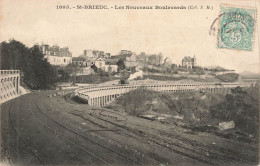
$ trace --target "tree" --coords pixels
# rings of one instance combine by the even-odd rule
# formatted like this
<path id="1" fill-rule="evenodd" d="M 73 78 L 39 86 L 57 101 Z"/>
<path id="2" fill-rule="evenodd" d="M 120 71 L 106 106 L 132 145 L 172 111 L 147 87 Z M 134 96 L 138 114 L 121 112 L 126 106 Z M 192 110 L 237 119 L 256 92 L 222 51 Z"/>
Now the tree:
<path id="1" fill-rule="evenodd" d="M 1 70 L 13 70 L 15 69 L 20 70 L 24 70 L 26 63 L 25 65 L 25 61 L 27 57 L 30 53 L 29 54 L 29 49 L 24 46 L 21 42 L 13 40 L 10 40 L 9 43 L 5 42 L 5 41 L 1 43 Z"/>
<path id="2" fill-rule="evenodd" d="M 227 94 L 225 97 L 228 103 L 233 104 L 235 100 L 234 96 L 230 94 Z"/>
<path id="3" fill-rule="evenodd" d="M 243 91 L 241 87 L 239 86 L 235 87 L 237 88 L 231 89 L 231 93 L 234 94 L 239 94 L 243 93 Z"/>
<path id="4" fill-rule="evenodd" d="M 130 75 L 126 70 L 122 70 L 120 73 L 120 78 L 121 76 L 120 80 L 120 84 L 126 84 L 127 83 L 127 79 L 128 79 Z"/>
<path id="5" fill-rule="evenodd" d="M 51 87 L 57 80 L 57 72 L 54 67 L 53 67 L 48 63 L 46 59 L 43 58 L 43 55 L 37 46 L 33 46 L 35 47 L 30 48 L 30 53 L 27 58 L 29 58 L 26 60 L 27 64 L 27 65 L 24 72 L 24 81 L 30 88 L 35 89 L 39 89 L 39 88 L 43 89 Z"/>
<path id="6" fill-rule="evenodd" d="M 108 73 L 111 74 L 112 72 L 112 68 L 109 64 L 108 71 Z"/>
<path id="7" fill-rule="evenodd" d="M 94 63 L 91 67 L 94 71 L 96 74 L 98 71 L 98 69 Z"/>
<path id="8" fill-rule="evenodd" d="M 67 76 L 70 78 L 72 77 L 75 82 L 75 78 L 77 74 L 78 73 L 82 73 L 82 71 L 83 71 L 81 67 L 76 64 L 72 63 L 71 63 L 66 66 L 59 69 L 62 70 L 63 70 L 65 75 L 64 75 L 63 79 L 66 79 Z M 70 81 L 70 79 L 68 80 Z"/>
<path id="9" fill-rule="evenodd" d="M 18 41 L 14 40 L 10 40 L 9 43 L 5 42 L 1 42 L 1 69 L 8 70 L 20 70 L 22 75 L 24 75 L 25 76 L 21 77 L 21 82 L 27 84 L 31 89 L 47 88 L 53 85 L 57 80 L 57 73 L 55 69 L 49 64 L 40 50 L 38 46 L 34 46 L 31 48 L 27 48 L 25 45 Z"/>
<path id="10" fill-rule="evenodd" d="M 118 71 L 123 70 L 126 68 L 126 67 L 123 60 L 121 59 L 119 59 L 117 63 L 118 67 Z"/>
<path id="11" fill-rule="evenodd" d="M 66 66 L 65 66 L 63 70 L 70 75 L 75 75 L 77 73 L 82 71 L 80 67 L 76 64 L 71 63 L 69 64 Z"/>

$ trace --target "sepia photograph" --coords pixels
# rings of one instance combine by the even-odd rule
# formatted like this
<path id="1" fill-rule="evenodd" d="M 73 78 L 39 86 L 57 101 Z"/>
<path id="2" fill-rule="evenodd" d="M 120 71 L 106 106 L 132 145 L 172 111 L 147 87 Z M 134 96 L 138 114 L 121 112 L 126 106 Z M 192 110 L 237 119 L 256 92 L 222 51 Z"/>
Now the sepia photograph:
<path id="1" fill-rule="evenodd" d="M 186 0 L 120 0 L 0 0 L 0 89 L 0 166 L 94 166 L 101 165 L 130 166 L 134 165 L 177 166 L 207 166 L 211 165 L 230 166 L 259 166 L 259 123 L 260 51 L 259 36 L 260 30 L 260 0 Z"/>

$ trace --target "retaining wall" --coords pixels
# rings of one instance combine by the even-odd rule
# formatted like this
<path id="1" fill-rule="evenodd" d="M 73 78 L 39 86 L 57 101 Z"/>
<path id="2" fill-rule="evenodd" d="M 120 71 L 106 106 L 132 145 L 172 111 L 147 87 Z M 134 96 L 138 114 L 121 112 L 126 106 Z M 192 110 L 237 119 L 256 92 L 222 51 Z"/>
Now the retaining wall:
<path id="1" fill-rule="evenodd" d="M 180 84 L 174 84 L 170 83 L 172 84 L 166 84 L 162 85 L 158 84 L 153 84 L 131 85 L 125 85 L 103 86 L 96 86 L 79 89 L 75 91 L 75 95 L 87 101 L 89 105 L 96 106 L 103 106 L 107 104 L 119 96 L 130 91 L 135 89 L 142 88 L 155 91 L 170 92 L 185 92 L 198 91 L 216 93 L 228 93 L 232 90 L 230 89 L 239 86 L 245 88 L 250 86 L 250 84 L 246 83 L 202 83 Z"/>
<path id="2" fill-rule="evenodd" d="M 0 84 L 1 91 L 0 98 L 0 103 L 2 103 L 11 99 L 19 96 L 20 94 L 20 71 L 18 70 L 0 70 L 1 73 L 0 76 L 1 83 Z"/>

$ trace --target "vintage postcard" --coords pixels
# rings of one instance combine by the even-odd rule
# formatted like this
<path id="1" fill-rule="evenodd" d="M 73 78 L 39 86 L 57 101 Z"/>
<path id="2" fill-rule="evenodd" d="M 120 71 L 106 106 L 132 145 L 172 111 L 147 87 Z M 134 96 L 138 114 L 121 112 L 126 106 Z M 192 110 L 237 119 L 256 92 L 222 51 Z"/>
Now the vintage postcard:
<path id="1" fill-rule="evenodd" d="M 22 0 L 0 0 L 0 89 L 0 165 L 26 165 L 46 165 L 50 166 L 63 165 L 156 165 L 160 166 L 175 165 L 187 166 L 198 165 L 259 165 L 259 85 L 260 72 L 259 67 L 260 46 L 259 42 L 260 18 L 259 14 L 260 0 L 233 0 L 227 1 L 197 0 L 177 1 L 165 0 Z"/>

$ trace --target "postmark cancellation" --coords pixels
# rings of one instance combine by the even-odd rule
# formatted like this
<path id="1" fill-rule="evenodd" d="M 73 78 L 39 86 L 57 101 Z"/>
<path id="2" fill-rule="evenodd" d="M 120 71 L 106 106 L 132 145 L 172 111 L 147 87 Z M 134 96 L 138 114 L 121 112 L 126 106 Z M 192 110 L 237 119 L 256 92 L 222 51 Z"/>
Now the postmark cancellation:
<path id="1" fill-rule="evenodd" d="M 218 48 L 222 48 L 231 49 L 241 50 L 252 51 L 253 48 L 255 28 L 256 22 L 255 24 L 256 16 L 256 9 L 254 8 L 238 7 L 234 7 L 226 5 L 221 5 L 220 8 L 221 12 L 220 15 L 221 15 L 219 23 L 218 42 L 217 44 Z"/>

